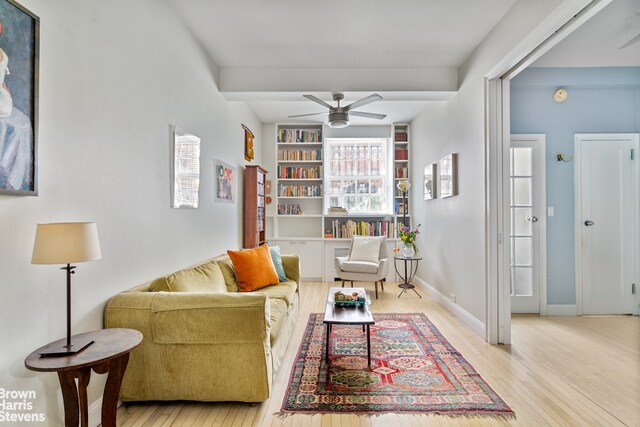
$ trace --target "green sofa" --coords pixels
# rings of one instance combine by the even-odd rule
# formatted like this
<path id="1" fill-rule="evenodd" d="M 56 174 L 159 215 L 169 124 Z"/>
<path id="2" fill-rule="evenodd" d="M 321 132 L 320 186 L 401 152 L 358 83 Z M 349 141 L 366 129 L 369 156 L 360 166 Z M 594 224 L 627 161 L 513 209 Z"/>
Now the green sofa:
<path id="1" fill-rule="evenodd" d="M 281 363 L 292 334 L 299 311 L 299 260 L 297 255 L 283 255 L 282 259 L 287 281 L 251 292 L 239 292 L 232 264 L 227 254 L 123 292 L 110 299 L 105 308 L 104 318 L 105 328 L 133 328 L 143 333 L 144 339 L 141 345 L 132 351 L 120 392 L 120 398 L 124 401 L 172 400 L 262 402 L 270 396 L 274 376 Z"/>

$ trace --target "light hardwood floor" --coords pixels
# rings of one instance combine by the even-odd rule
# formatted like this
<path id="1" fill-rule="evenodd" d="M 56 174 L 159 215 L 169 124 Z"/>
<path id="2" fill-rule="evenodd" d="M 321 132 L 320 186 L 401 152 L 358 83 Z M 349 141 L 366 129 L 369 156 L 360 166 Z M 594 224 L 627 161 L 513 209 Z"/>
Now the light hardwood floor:
<path id="1" fill-rule="evenodd" d="M 327 289 L 334 283 L 304 282 L 301 286 L 301 314 L 282 366 L 275 379 L 272 396 L 269 400 L 254 406 L 242 403 L 191 403 L 185 402 L 130 404 L 121 406 L 118 413 L 118 426 L 333 426 L 345 427 L 362 426 L 390 426 L 409 427 L 429 425 L 440 426 L 522 425 L 527 426 L 640 426 L 640 318 L 636 316 L 588 317 L 558 317 L 514 316 L 512 328 L 513 344 L 509 346 L 490 345 L 467 328 L 447 310 L 430 299 L 422 289 L 422 300 L 414 294 L 405 294 L 399 300 L 397 285 L 388 283 L 380 297 L 371 307 L 373 312 L 424 312 L 452 344 L 474 367 L 516 413 L 515 421 L 488 417 L 450 417 L 442 415 L 405 415 L 387 414 L 371 417 L 358 416 L 349 414 L 295 415 L 283 418 L 273 415 L 280 409 L 295 356 L 310 312 L 324 312 Z M 374 284 L 363 284 L 372 290 Z"/>

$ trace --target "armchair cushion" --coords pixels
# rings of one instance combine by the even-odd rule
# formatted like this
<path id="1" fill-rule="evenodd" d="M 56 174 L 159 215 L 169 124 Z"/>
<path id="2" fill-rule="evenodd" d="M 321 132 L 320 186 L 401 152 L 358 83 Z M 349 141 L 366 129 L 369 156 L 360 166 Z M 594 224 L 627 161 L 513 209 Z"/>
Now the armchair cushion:
<path id="1" fill-rule="evenodd" d="M 353 261 L 349 260 L 342 263 L 341 268 L 342 271 L 358 273 L 362 273 L 377 274 L 379 270 L 379 266 L 378 262 L 374 263 L 365 261 Z"/>
<path id="2" fill-rule="evenodd" d="M 377 264 L 379 258 L 380 246 L 382 242 L 382 237 L 357 236 L 353 236 L 350 254 L 349 257 L 349 261 L 365 261 L 375 263 Z"/>

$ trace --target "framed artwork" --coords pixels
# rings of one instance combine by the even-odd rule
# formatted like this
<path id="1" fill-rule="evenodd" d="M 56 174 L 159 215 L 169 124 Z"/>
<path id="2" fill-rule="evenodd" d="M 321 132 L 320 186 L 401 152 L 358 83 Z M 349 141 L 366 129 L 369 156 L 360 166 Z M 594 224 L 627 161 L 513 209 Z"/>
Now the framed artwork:
<path id="1" fill-rule="evenodd" d="M 200 166 L 200 138 L 197 137 L 176 127 L 172 127 L 173 141 L 173 154 L 172 173 L 173 177 L 172 184 L 172 208 L 198 208 L 199 200 Z"/>
<path id="2" fill-rule="evenodd" d="M 424 200 L 431 200 L 437 198 L 436 185 L 436 171 L 437 167 L 435 163 L 425 166 L 424 171 Z"/>
<path id="3" fill-rule="evenodd" d="M 254 135 L 249 128 L 242 124 L 244 131 L 244 154 L 245 160 L 250 161 L 254 160 Z"/>
<path id="4" fill-rule="evenodd" d="M 0 0 L 0 194 L 38 196 L 37 174 L 38 88 L 39 42 L 39 18 L 13 0 Z"/>
<path id="5" fill-rule="evenodd" d="M 445 198 L 457 195 L 457 153 L 453 153 L 448 155 L 439 161 L 437 167 L 438 194 L 440 198 Z"/>
<path id="6" fill-rule="evenodd" d="M 236 168 L 220 160 L 215 159 L 215 201 L 222 202 L 233 203 L 235 200 L 235 182 Z"/>

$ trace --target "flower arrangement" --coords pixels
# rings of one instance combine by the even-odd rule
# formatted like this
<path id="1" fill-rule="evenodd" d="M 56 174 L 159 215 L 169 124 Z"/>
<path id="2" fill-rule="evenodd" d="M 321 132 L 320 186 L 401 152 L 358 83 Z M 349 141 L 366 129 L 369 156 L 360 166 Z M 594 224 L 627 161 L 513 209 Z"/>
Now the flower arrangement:
<path id="1" fill-rule="evenodd" d="M 401 226 L 398 232 L 398 237 L 400 238 L 404 245 L 411 246 L 417 253 L 417 248 L 415 244 L 415 240 L 418 234 L 420 234 L 419 227 L 420 229 L 421 224 L 419 224 L 413 229 L 407 226 Z"/>

